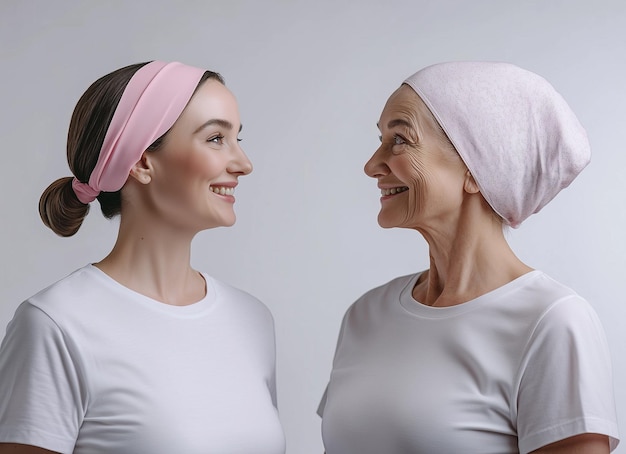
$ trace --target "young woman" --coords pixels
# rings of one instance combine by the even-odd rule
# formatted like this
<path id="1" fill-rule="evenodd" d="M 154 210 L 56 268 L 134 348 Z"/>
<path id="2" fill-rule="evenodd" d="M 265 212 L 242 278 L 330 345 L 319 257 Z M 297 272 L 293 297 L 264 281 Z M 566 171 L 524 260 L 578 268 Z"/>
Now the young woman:
<path id="1" fill-rule="evenodd" d="M 0 453 L 90 453 L 283 454 L 286 446 L 277 413 L 275 391 L 275 352 L 273 320 L 265 306 L 254 297 L 193 269 L 190 264 L 191 241 L 199 231 L 235 223 L 234 194 L 239 177 L 249 174 L 253 167 L 238 144 L 241 125 L 236 101 L 219 74 L 179 63 L 152 62 L 120 68 L 96 81 L 78 101 L 69 127 L 67 156 L 74 178 L 63 178 L 52 183 L 41 197 L 40 212 L 44 223 L 61 236 L 71 236 L 78 230 L 91 202 L 98 199 L 105 217 L 120 216 L 119 235 L 111 253 L 97 263 L 86 265 L 22 303 L 8 326 L 0 351 Z"/>
<path id="2" fill-rule="evenodd" d="M 587 165 L 591 153 L 585 131 L 560 95 L 543 78 L 508 63 L 454 62 L 431 66 L 414 74 L 389 97 L 380 117 L 381 145 L 364 167 L 366 174 L 376 179 L 382 195 L 378 223 L 385 228 L 399 227 L 417 230 L 429 244 L 430 267 L 426 271 L 400 277 L 363 295 L 348 311 L 343 322 L 328 388 L 319 410 L 323 418 L 323 436 L 327 454 L 492 453 L 607 453 L 617 445 L 618 435 L 613 396 L 610 357 L 601 325 L 591 306 L 575 292 L 522 262 L 511 250 L 502 231 L 505 224 L 515 227 L 542 208 Z"/>

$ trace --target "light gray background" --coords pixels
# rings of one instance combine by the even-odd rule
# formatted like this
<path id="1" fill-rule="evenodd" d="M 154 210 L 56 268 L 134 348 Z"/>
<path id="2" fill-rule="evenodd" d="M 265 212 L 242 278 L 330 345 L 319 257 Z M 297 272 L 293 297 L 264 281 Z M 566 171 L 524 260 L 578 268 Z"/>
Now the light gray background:
<path id="1" fill-rule="evenodd" d="M 0 164 L 1 213 L 0 335 L 19 302 L 78 267 L 105 256 L 115 240 L 117 223 L 104 220 L 96 203 L 78 235 L 68 239 L 58 238 L 40 222 L 36 207 L 41 192 L 53 179 L 70 174 L 65 161 L 65 141 L 70 114 L 78 98 L 92 81 L 119 66 L 152 59 L 175 60 L 220 71 L 241 103 L 243 146 L 256 167 L 252 175 L 243 178 L 237 192 L 238 221 L 234 228 L 202 232 L 193 246 L 193 265 L 260 297 L 273 311 L 277 328 L 279 405 L 290 454 L 322 453 L 316 407 L 327 380 L 341 317 L 350 303 L 369 288 L 427 266 L 427 248 L 417 232 L 379 229 L 376 222 L 379 194 L 375 182 L 362 173 L 363 164 L 378 145 L 376 123 L 385 100 L 404 78 L 425 65 L 447 60 L 499 60 L 512 62 L 545 76 L 565 96 L 587 129 L 595 152 L 591 165 L 541 213 L 508 235 L 520 258 L 574 288 L 594 305 L 604 324 L 612 351 L 617 401 L 622 433 L 626 437 L 626 335 L 623 329 L 626 313 L 625 173 L 626 169 L 626 3 L 620 0 L 368 1 L 102 1 L 0 0 L 0 130 L 2 160 Z M 626 442 L 616 451 L 626 453 Z"/>

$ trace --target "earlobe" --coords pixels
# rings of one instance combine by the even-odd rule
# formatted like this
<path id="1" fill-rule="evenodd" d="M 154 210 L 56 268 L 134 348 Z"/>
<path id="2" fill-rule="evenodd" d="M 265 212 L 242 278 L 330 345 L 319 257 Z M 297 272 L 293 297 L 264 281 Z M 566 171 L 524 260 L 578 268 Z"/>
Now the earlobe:
<path id="1" fill-rule="evenodd" d="M 466 171 L 464 185 L 464 189 L 467 193 L 474 194 L 480 192 L 479 188 L 474 178 L 468 169 Z"/>
<path id="2" fill-rule="evenodd" d="M 134 178 L 137 181 L 142 184 L 150 184 L 152 177 L 152 170 L 149 159 L 147 153 L 143 152 L 142 156 L 138 162 L 132 167 L 130 171 L 129 176 Z"/>

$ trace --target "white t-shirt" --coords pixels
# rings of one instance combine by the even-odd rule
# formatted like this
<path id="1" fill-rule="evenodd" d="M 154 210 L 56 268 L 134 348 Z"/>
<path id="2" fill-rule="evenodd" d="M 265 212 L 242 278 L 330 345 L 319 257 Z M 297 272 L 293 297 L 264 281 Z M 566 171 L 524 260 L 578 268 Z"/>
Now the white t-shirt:
<path id="1" fill-rule="evenodd" d="M 365 454 L 452 453 L 477 454 L 529 452 L 561 439 L 589 432 L 609 435 L 612 450 L 617 446 L 618 440 L 610 357 L 603 330 L 595 313 L 588 303 L 571 290 L 538 271 L 533 271 L 508 284 L 473 300 L 456 306 L 440 308 L 423 305 L 412 299 L 412 290 L 419 275 L 398 278 L 365 294 L 348 310 L 342 325 L 329 385 L 320 405 L 323 438 L 327 454 Z"/>
<path id="2" fill-rule="evenodd" d="M 122 286 L 95 267 L 87 265 L 19 305 L 0 348 L 0 441 L 34 445 L 63 453 L 92 454 L 173 454 L 284 454 L 285 442 L 275 402 L 275 347 L 272 317 L 266 307 L 252 296 L 205 275 L 207 293 L 204 299 L 194 304 L 178 307 L 158 302 Z"/>

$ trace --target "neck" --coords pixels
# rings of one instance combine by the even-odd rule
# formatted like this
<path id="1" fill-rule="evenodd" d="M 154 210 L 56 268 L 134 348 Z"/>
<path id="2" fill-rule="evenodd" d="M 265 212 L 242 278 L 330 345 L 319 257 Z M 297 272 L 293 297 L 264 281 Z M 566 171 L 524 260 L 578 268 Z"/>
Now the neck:
<path id="1" fill-rule="evenodd" d="M 180 230 L 165 227 L 156 222 L 134 222 L 122 216 L 117 241 L 110 254 L 95 266 L 123 285 L 137 292 L 163 303 L 174 305 L 186 305 L 199 301 L 206 293 L 204 280 L 198 272 L 192 269 L 190 262 L 191 241 L 194 234 L 181 234 Z"/>
<path id="2" fill-rule="evenodd" d="M 492 214 L 486 202 L 481 197 L 473 199 L 485 206 L 475 207 L 473 202 L 463 208 L 457 220 L 440 228 L 419 229 L 429 244 L 430 262 L 429 271 L 419 281 L 414 290 L 414 298 L 424 304 L 435 306 L 452 306 L 468 301 L 506 284 L 528 272 L 532 269 L 520 261 L 510 248 L 504 236 L 502 225 Z"/>

